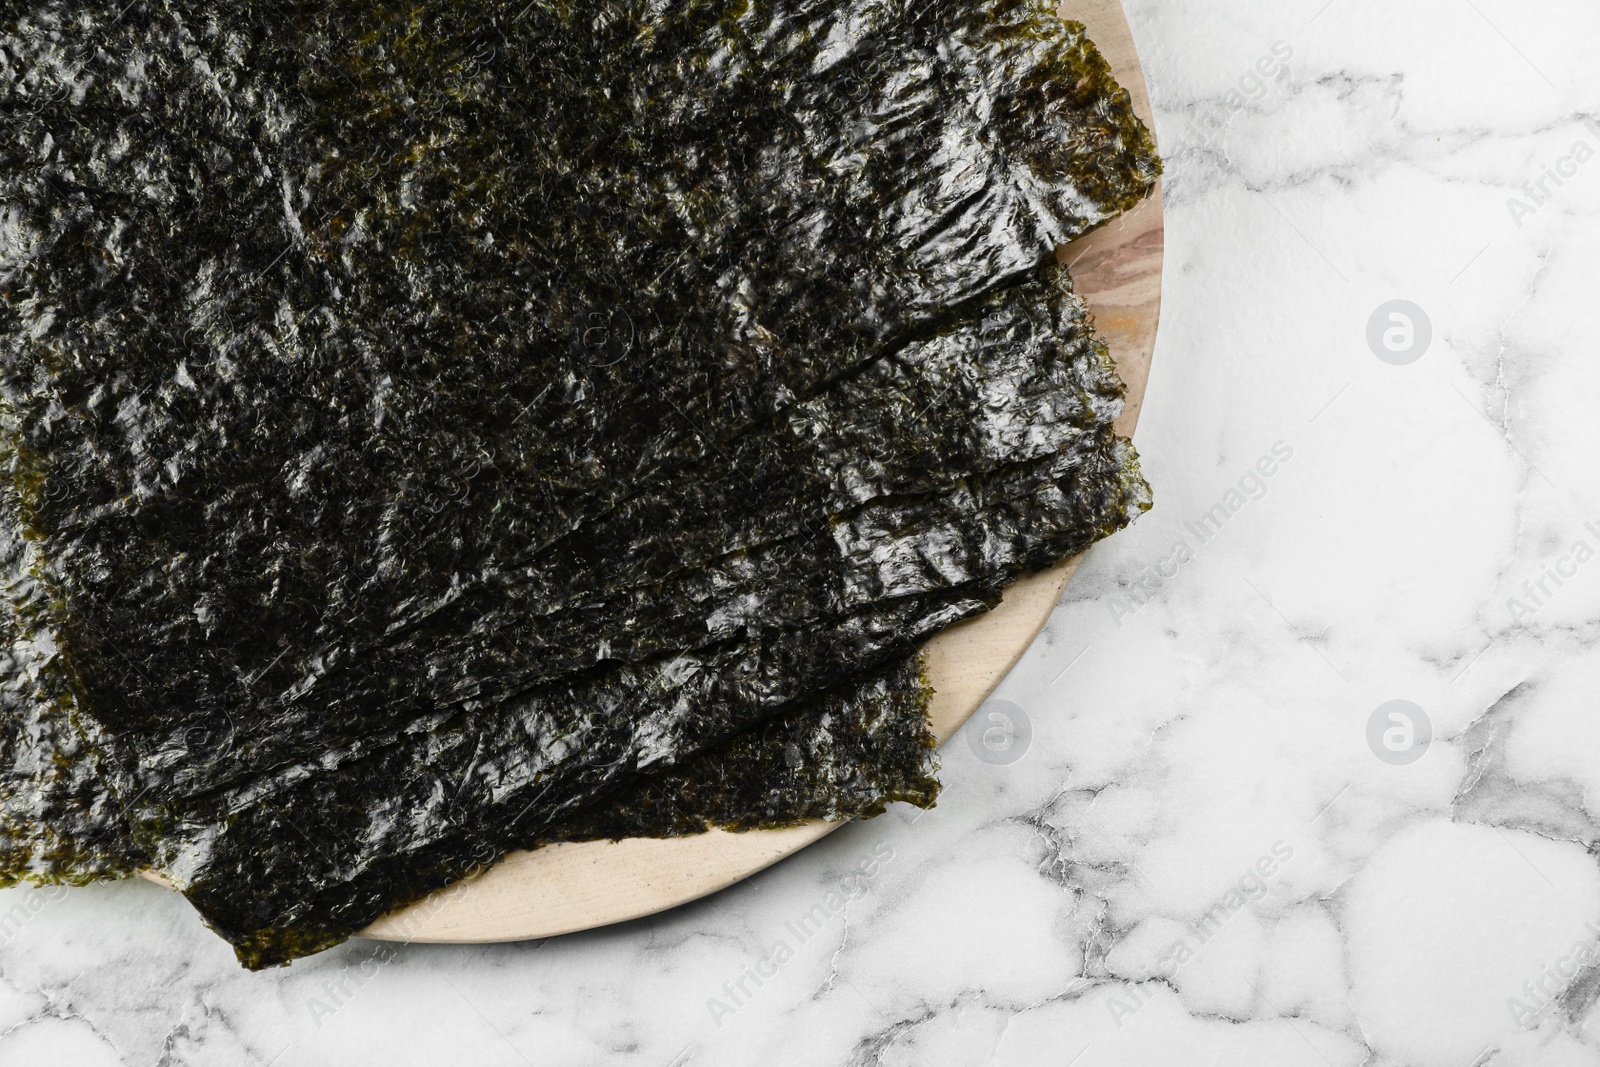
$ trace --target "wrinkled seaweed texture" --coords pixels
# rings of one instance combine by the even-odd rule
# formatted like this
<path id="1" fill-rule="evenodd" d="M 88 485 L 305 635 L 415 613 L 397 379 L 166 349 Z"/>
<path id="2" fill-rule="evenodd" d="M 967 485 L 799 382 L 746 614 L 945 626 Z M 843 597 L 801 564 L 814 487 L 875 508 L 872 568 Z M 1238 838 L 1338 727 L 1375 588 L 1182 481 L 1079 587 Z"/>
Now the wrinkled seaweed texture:
<path id="1" fill-rule="evenodd" d="M 1045 284 L 1035 284 L 995 297 L 961 326 L 902 351 L 894 360 L 802 406 L 774 428 L 778 446 L 758 435 L 743 439 L 726 466 L 759 491 L 767 505 L 738 510 L 737 519 L 681 507 L 692 518 L 671 562 L 680 564 L 689 540 L 748 548 L 774 526 L 804 520 L 806 504 L 825 512 L 918 486 L 945 484 L 958 472 L 1049 453 L 1093 430 L 1115 413 L 1119 390 L 1106 358 L 1089 339 L 1082 307 L 1068 295 L 1058 271 L 1048 271 Z M 855 545 L 857 577 L 842 584 L 859 599 L 927 588 L 918 573 L 927 563 L 913 550 L 883 578 L 888 544 L 906 541 L 916 526 L 906 520 L 910 501 L 897 505 L 893 532 L 878 537 L 870 511 L 833 525 L 819 543 L 738 554 L 716 566 L 684 575 L 703 592 L 701 615 L 681 616 L 704 635 L 731 628 L 741 614 L 761 616 L 764 626 L 776 624 L 772 608 L 789 607 L 774 591 L 775 578 L 806 576 L 832 559 L 840 546 Z M 677 801 L 668 829 L 719 816 L 697 806 L 717 788 L 707 778 Z M 884 428 L 858 420 L 884 408 L 898 412 L 890 450 L 867 451 L 872 439 L 852 436 Z M 865 772 L 876 782 L 892 782 L 901 765 L 887 745 Z M 713 767 L 721 783 L 748 760 L 696 760 L 698 767 Z M 610 561 L 623 555 L 592 536 L 584 538 L 591 560 Z M 744 794 L 773 790 L 759 772 L 746 770 Z M 916 790 L 886 787 L 870 811 L 887 798 L 912 799 Z M 923 424 L 945 427 L 950 437 L 912 432 Z M 816 803 L 789 809 L 789 819 L 808 818 Z M 646 510 L 666 516 L 675 510 L 658 498 Z M 698 477 L 685 483 L 697 498 L 705 496 L 705 484 Z M 633 630 L 640 628 L 639 611 L 622 615 Z M 660 802 L 631 809 L 659 814 L 665 811 Z M 635 815 L 633 833 L 655 832 Z M 778 808 L 762 808 L 768 821 L 782 821 Z M 827 729 L 839 729 L 843 720 L 823 720 Z M 970 425 L 950 413 L 975 414 Z M 406 654 L 426 655 L 428 648 L 407 648 Z M 780 799 L 792 800 L 793 791 L 778 790 Z M 809 547 L 807 567 L 796 563 Z M 324 751 L 318 766 L 332 762 Z"/>
<path id="2" fill-rule="evenodd" d="M 1032 494 L 1005 508 L 974 501 L 987 526 L 972 546 L 982 553 L 965 561 L 982 576 L 942 594 L 897 600 L 812 632 L 763 632 L 738 641 L 610 672 L 604 682 L 546 687 L 504 702 L 492 720 L 480 717 L 448 722 L 350 761 L 348 773 L 296 775 L 292 780 L 255 782 L 255 796 L 234 794 L 226 801 L 227 821 L 199 820 L 216 831 L 190 837 L 166 859 L 166 869 L 182 872 L 192 901 L 239 944 L 245 959 L 269 963 L 313 930 L 336 939 L 341 924 L 365 925 L 399 897 L 423 891 L 453 877 L 462 858 L 537 841 L 580 804 L 603 796 L 642 770 L 680 762 L 724 737 L 729 729 L 750 728 L 795 706 L 828 680 L 867 670 L 951 624 L 991 607 L 1010 574 L 1055 560 L 1099 537 L 1108 510 L 1126 522 L 1127 497 L 1116 481 L 1125 469 L 1115 454 L 1068 457 L 1056 480 L 1041 476 Z M 330 901 L 299 898 L 293 886 L 333 884 L 338 911 L 329 912 Z M 960 568 L 957 538 L 935 538 L 931 544 Z M 282 833 L 287 818 L 317 849 Z M 282 841 L 282 851 L 264 852 L 262 841 Z M 895 515 L 886 514 L 885 528 L 896 529 Z"/>
<path id="3" fill-rule="evenodd" d="M 978 277 L 986 254 L 1013 247 L 991 285 L 1041 258 L 1047 236 L 1006 229 L 1035 219 L 1018 190 L 986 212 L 912 210 L 972 168 L 973 151 L 913 154 L 882 181 L 841 181 L 829 168 L 877 169 L 846 128 L 831 82 L 811 75 L 821 47 L 856 11 L 840 4 L 799 26 L 759 9 L 689 6 L 653 22 L 625 9 L 569 25 L 539 5 L 490 6 L 466 20 L 453 5 L 356 4 L 304 7 L 280 26 L 266 10 L 137 5 L 104 27 L 80 16 L 31 76 L 81 86 L 20 117 L 17 139 L 45 159 L 18 172 L 24 244 L 17 337 L 43 330 L 8 376 L 60 493 L 45 522 L 74 541 L 52 561 L 101 578 L 68 584 L 94 687 L 118 694 L 115 728 L 130 733 L 178 718 L 203 728 L 241 699 L 281 704 L 343 660 L 472 586 L 495 582 L 585 508 L 602 508 L 649 468 L 684 460 L 872 354 L 959 295 L 926 284 L 916 263 L 952 242 Z M 1049 142 L 1095 177 L 1122 145 L 1125 198 L 1143 191 L 1150 164 L 1118 124 L 1077 118 Z M 954 66 L 951 90 L 983 85 L 1001 114 L 1037 105 L 1026 71 L 1056 59 L 1055 83 L 1079 86 L 1066 44 L 1017 70 Z M 967 143 L 975 104 L 928 87 L 901 140 Z M 953 4 L 903 20 L 926 37 L 1004 39 L 991 11 Z M 847 62 L 927 74 L 931 45 L 900 47 L 891 42 Z M 1046 174 L 1091 221 L 1116 209 L 1082 191 L 1071 166 Z M 892 198 L 866 233 L 834 232 L 858 205 Z M 958 200 L 1014 188 L 991 160 L 985 185 Z M 903 220 L 915 216 L 937 230 L 918 244 Z M 127 635 L 113 656 L 93 633 Z M 74 52 L 73 29 L 95 39 Z M 890 26 L 900 10 L 869 11 Z"/>
<path id="4" fill-rule="evenodd" d="M 1104 425 L 1116 414 L 1120 391 L 1104 353 L 1089 339 L 1083 309 L 1070 295 L 1059 272 L 1051 269 L 1042 284 L 1031 284 L 993 298 L 966 322 L 929 341 L 913 345 L 857 380 L 799 407 L 775 428 L 778 446 L 758 435 L 741 440 L 726 467 L 760 490 L 771 508 L 739 509 L 740 521 L 761 520 L 760 530 L 805 516 L 801 502 L 826 510 L 894 493 L 903 496 L 912 485 L 946 484 L 956 471 L 974 472 L 1000 461 L 1050 453 Z M 902 499 L 894 510 L 893 530 L 879 533 L 871 511 L 859 512 L 850 522 L 835 522 L 821 543 L 739 555 L 688 577 L 700 588 L 711 587 L 700 603 L 720 618 L 691 617 L 690 631 L 727 630 L 745 614 L 774 626 L 774 608 L 789 607 L 773 589 L 776 577 L 808 577 L 846 545 L 842 561 L 858 566 L 856 577 L 841 583 L 855 597 L 902 595 L 929 587 L 921 573 L 935 555 L 922 551 L 910 537 L 921 528 L 907 520 L 912 501 Z M 693 519 L 676 547 L 714 533 L 713 543 L 747 546 L 757 539 L 726 517 L 686 509 Z M 873 438 L 851 436 L 885 429 L 843 417 L 895 410 L 891 450 L 867 451 Z M 194 761 L 162 773 L 203 772 L 209 765 Z M 957 559 L 945 547 L 936 558 L 947 571 Z M 174 738 L 174 746 L 192 755 L 193 737 Z M 898 563 L 890 563 L 889 545 L 907 544 Z M 685 483 L 699 497 L 706 491 L 700 478 Z M 674 510 L 658 499 L 650 507 L 665 516 Z M 640 627 L 638 611 L 624 615 L 630 629 Z M 617 559 L 609 544 L 592 559 Z M 811 549 L 806 567 L 795 566 L 803 548 Z M 699 817 L 690 803 L 683 803 L 684 819 Z M 325 769 L 334 757 L 323 751 L 317 761 Z M 952 515 L 972 508 L 945 505 Z M 428 648 L 403 649 L 421 657 Z M 841 432 L 824 448 L 818 441 Z M 926 431 L 941 427 L 948 437 Z"/>
<path id="5" fill-rule="evenodd" d="M 919 559 L 942 580 L 898 597 L 891 582 L 852 614 L 836 603 L 786 616 L 820 626 L 750 634 L 748 620 L 690 653 L 644 644 L 642 662 L 616 665 L 588 644 L 582 673 L 522 693 L 527 583 L 574 565 L 559 546 L 623 504 L 612 544 L 686 527 L 625 503 L 737 444 L 752 427 L 958 320 L 985 291 L 1016 282 L 1049 248 L 1136 202 L 1156 176 L 1150 143 L 1079 29 L 1023 4 L 558 7 L 545 4 L 35 5 L 0 32 L 6 138 L 1 176 L 5 428 L 29 464 L 14 479 L 41 543 L 35 571 L 62 604 L 57 637 L 120 799 L 136 812 L 135 834 L 251 963 L 271 962 L 337 938 L 483 855 L 530 841 L 644 772 L 691 759 L 909 651 L 941 626 L 984 609 L 1019 568 L 1041 566 L 1121 525 L 1140 499 L 1130 455 L 1103 432 L 1037 485 L 916 509 L 903 500 L 837 545 L 891 570 Z M 499 610 L 511 663 L 498 677 L 443 656 L 395 673 L 395 633 L 426 647 Z M 324 736 L 323 678 L 382 678 L 339 707 L 346 753 Z M 703 546 L 706 560 L 772 546 L 749 532 Z M 644 569 L 607 576 L 611 593 L 651 588 Z M 614 600 L 588 615 L 629 634 Z M 704 500 L 707 512 L 744 504 L 744 494 Z"/>
<path id="6" fill-rule="evenodd" d="M 957 562 L 973 556 L 970 480 L 1063 451 L 1112 447 L 1109 424 L 1120 409 L 1121 387 L 1107 356 L 1090 335 L 1086 311 L 1053 267 L 1036 280 L 993 296 L 935 337 L 912 343 L 741 439 L 681 478 L 647 490 L 564 542 L 518 581 L 460 596 L 425 625 L 391 629 L 382 645 L 302 683 L 273 736 L 261 738 L 222 768 L 184 757 L 153 767 L 175 788 L 209 788 L 313 756 L 324 770 L 341 757 L 330 750 L 410 728 L 413 713 L 435 722 L 445 706 L 481 707 L 564 674 L 696 648 L 760 629 L 791 629 L 847 614 L 877 600 L 928 592 L 971 577 Z M 306 754 L 296 714 L 321 719 L 314 753 Z M 896 496 L 895 528 L 885 530 L 881 499 Z M 162 747 L 186 754 L 182 725 Z M 997 499 L 1011 472 L 991 478 L 988 493 Z M 425 689 L 404 684 L 416 676 L 430 679 Z"/>
<path id="7" fill-rule="evenodd" d="M 913 656 L 821 698 L 802 712 L 769 722 L 664 772 L 645 776 L 599 803 L 585 808 L 543 833 L 548 842 L 691 835 L 712 828 L 739 831 L 791 825 L 806 820 L 838 821 L 881 814 L 892 801 L 931 807 L 938 792 L 936 745 L 925 710 L 931 694 L 921 656 Z"/>
<path id="8" fill-rule="evenodd" d="M 13 478 L 0 479 L 0 886 L 26 879 L 34 882 L 80 884 L 102 878 L 127 876 L 149 860 L 133 841 L 123 809 L 105 786 L 96 726 L 78 715 L 69 669 L 55 639 L 55 605 L 35 575 L 37 548 L 26 539 Z M 11 469 L 15 454 L 0 448 L 0 464 Z"/>
<path id="9" fill-rule="evenodd" d="M 188 889 L 216 920 L 232 912 L 242 884 L 308 885 L 358 864 L 355 857 L 385 857 L 391 864 L 410 849 L 409 874 L 425 873 L 441 834 L 477 833 L 497 819 L 506 820 L 503 844 L 538 841 L 580 801 L 600 795 L 632 774 L 714 743 L 728 727 L 759 723 L 761 715 L 793 707 L 810 689 L 874 663 L 959 618 L 983 610 L 1011 574 L 1050 562 L 1096 539 L 1143 503 L 1130 459 L 1107 427 L 1116 414 L 1116 386 L 1103 352 L 1092 347 L 1076 370 L 1078 386 L 1104 391 L 1106 404 L 1088 406 L 1089 443 L 964 484 L 960 504 L 900 496 L 879 498 L 815 558 L 861 558 L 857 573 L 882 580 L 891 596 L 871 614 L 833 620 L 819 633 L 774 630 L 605 674 L 604 678 L 522 694 L 502 704 L 493 720 L 440 719 L 399 744 L 378 748 L 369 736 L 357 749 L 322 752 L 318 766 L 275 781 L 251 779 L 245 788 L 209 802 L 239 814 L 225 829 L 165 858 L 171 870 L 204 869 Z M 286 854 L 262 856 L 258 847 L 280 818 L 290 818 L 304 839 L 319 842 L 318 855 L 293 838 Z M 350 882 L 349 905 L 371 892 L 369 907 L 381 908 L 394 886 L 375 883 L 369 869 Z M 311 924 L 296 899 L 271 902 L 276 929 L 305 931 Z M 365 781 L 412 783 L 402 800 L 360 784 Z M 812 574 L 785 558 L 781 567 L 754 567 L 755 574 Z M 362 772 L 330 776 L 319 769 L 336 763 Z M 609 707 L 627 707 L 630 716 L 606 715 Z M 245 869 L 276 873 L 242 878 Z M 402 811 L 418 821 L 397 823 Z"/>

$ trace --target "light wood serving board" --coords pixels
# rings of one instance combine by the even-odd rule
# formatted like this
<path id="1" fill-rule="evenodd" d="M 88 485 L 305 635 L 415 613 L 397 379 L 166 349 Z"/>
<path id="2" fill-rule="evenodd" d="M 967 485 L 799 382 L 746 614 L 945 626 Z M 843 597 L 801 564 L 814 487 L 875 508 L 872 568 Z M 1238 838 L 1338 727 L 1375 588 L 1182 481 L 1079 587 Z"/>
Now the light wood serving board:
<path id="1" fill-rule="evenodd" d="M 822 838 L 843 823 L 814 822 L 793 828 L 736 833 L 716 831 L 688 838 L 561 844 L 509 855 L 491 869 L 372 923 L 360 936 L 398 941 L 472 943 L 534 939 L 599 927 L 663 911 L 721 890 Z M 1163 248 L 1161 189 L 1129 214 L 1062 250 L 1079 293 L 1086 299 L 1128 389 L 1127 405 L 1117 429 L 1130 437 L 1140 414 L 1159 317 Z M 936 692 L 931 711 L 936 734 L 942 745 L 960 728 L 1027 650 L 1057 604 L 1079 561 L 1075 558 L 1016 583 L 993 612 L 953 627 L 928 643 L 930 673 Z M 1144 78 L 1119 0 L 1067 0 L 1058 9 L 1063 16 L 1082 22 L 1133 99 L 1136 112 L 1154 129 Z"/>

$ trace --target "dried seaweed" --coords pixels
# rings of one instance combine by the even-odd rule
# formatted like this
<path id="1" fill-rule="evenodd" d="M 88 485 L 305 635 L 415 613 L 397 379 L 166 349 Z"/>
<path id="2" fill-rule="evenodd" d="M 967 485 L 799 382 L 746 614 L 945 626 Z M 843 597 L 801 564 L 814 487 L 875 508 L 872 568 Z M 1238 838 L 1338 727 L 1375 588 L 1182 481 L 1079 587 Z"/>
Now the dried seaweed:
<path id="1" fill-rule="evenodd" d="M 807 544 L 765 545 L 684 577 L 696 589 L 700 615 L 685 615 L 687 592 L 672 601 L 677 621 L 705 642 L 727 637 L 752 617 L 769 627 L 816 620 L 814 614 L 795 617 L 796 600 L 838 612 L 852 602 L 937 588 L 949 582 L 970 552 L 951 550 L 954 542 L 982 542 L 965 515 L 976 510 L 969 491 L 917 500 L 904 492 L 919 484 L 940 484 L 964 469 L 970 477 L 1004 457 L 1020 458 L 1101 432 L 1115 414 L 1120 389 L 1105 357 L 1087 338 L 1081 308 L 1062 287 L 1025 287 L 989 302 L 972 325 L 905 351 L 873 381 L 845 383 L 816 402 L 801 407 L 778 429 L 788 449 L 751 437 L 729 462 L 762 488 L 772 508 L 741 509 L 740 515 L 775 516 L 780 525 L 804 521 L 806 504 L 825 514 L 828 507 L 900 493 L 890 507 L 857 508 L 851 521 L 836 521 Z M 839 428 L 837 416 L 853 409 L 858 413 L 899 411 L 892 436 L 900 449 L 864 454 L 870 437 L 831 441 L 833 452 L 793 447 Z M 196 759 L 186 734 L 170 746 L 185 762 L 156 768 L 160 778 L 186 786 L 214 768 Z M 736 541 L 739 528 L 706 513 L 685 529 L 690 542 L 707 530 L 720 532 L 717 544 Z M 917 539 L 932 532 L 941 543 L 943 573 L 925 574 Z M 929 363 L 939 368 L 921 388 L 900 394 L 910 369 L 927 372 Z M 1015 464 L 989 486 L 1018 484 L 1029 492 L 1024 469 Z M 902 545 L 899 575 L 881 576 L 895 544 Z M 506 631 L 514 644 L 538 646 L 523 626 Z M 323 770 L 336 762 L 335 754 L 323 749 L 315 757 Z M 638 631 L 640 612 L 615 615 Z M 843 429 L 860 435 L 886 426 L 881 423 Z M 703 817 L 692 804 L 682 804 L 683 819 Z M 902 400 L 898 409 L 883 402 L 885 388 Z M 473 664 L 472 678 L 494 677 L 482 664 Z M 906 426 L 907 422 L 928 424 L 921 439 Z M 425 657 L 430 649 L 402 647 L 403 654 Z M 591 625 L 603 627 L 608 615 L 595 611 Z M 719 787 L 706 783 L 697 795 L 708 795 Z M 822 458 L 844 461 L 831 468 Z"/>
<path id="2" fill-rule="evenodd" d="M 801 633 L 776 631 L 650 664 L 609 671 L 606 682 L 548 687 L 499 704 L 496 714 L 443 723 L 350 761 L 339 774 L 303 774 L 206 799 L 230 814 L 226 822 L 188 810 L 202 834 L 164 841 L 163 869 L 178 873 L 190 898 L 252 965 L 265 965 L 301 949 L 307 936 L 336 939 L 408 897 L 459 876 L 468 860 L 538 841 L 576 807 L 602 797 L 644 769 L 674 764 L 726 738 L 729 730 L 751 728 L 804 702 L 832 680 L 861 673 L 906 652 L 930 635 L 993 604 L 1011 571 L 1003 571 L 936 596 L 914 597 Z M 1011 560 L 1018 570 L 1053 560 L 1097 538 L 1107 508 L 1126 514 L 1125 456 L 1094 454 L 1070 459 L 1059 483 L 1041 479 L 1036 496 L 1011 508 L 989 507 L 984 550 Z M 280 851 L 264 854 L 259 843 L 282 835 L 285 820 L 299 831 Z M 307 900 L 292 887 L 328 884 L 327 896 Z"/>
<path id="3" fill-rule="evenodd" d="M 382 643 L 322 672 L 267 705 L 276 729 L 227 765 L 236 780 L 312 754 L 326 768 L 334 746 L 405 728 L 413 714 L 430 715 L 459 700 L 479 706 L 570 672 L 723 642 L 748 627 L 793 627 L 848 612 L 874 599 L 904 596 L 951 583 L 939 573 L 893 572 L 842 547 L 881 539 L 880 552 L 948 525 L 958 532 L 939 536 L 971 539 L 975 522 L 966 482 L 1001 467 L 1047 458 L 1066 448 L 1107 447 L 1122 391 L 1106 354 L 1092 341 L 1083 307 L 1054 267 L 1040 280 L 985 300 L 963 323 L 905 349 L 789 412 L 774 425 L 740 439 L 710 462 L 636 496 L 621 509 L 565 541 L 519 581 L 461 593 L 420 625 L 392 628 Z M 884 497 L 902 497 L 895 532 L 878 533 L 882 520 L 867 504 Z M 159 770 L 173 787 L 196 788 L 180 763 Z M 212 787 L 221 783 L 214 766 L 194 768 Z M 913 501 L 922 525 L 909 521 Z M 163 745 L 177 751 L 175 733 Z"/>
<path id="4" fill-rule="evenodd" d="M 24 144 L 49 143 L 43 163 L 21 170 L 24 227 L 39 246 L 24 265 L 16 337 L 42 332 L 9 375 L 11 391 L 62 492 L 41 525 L 72 534 L 74 565 L 97 581 L 66 581 L 96 690 L 118 693 L 118 730 L 179 718 L 205 729 L 240 696 L 288 692 L 472 585 L 492 584 L 581 512 L 607 506 L 649 469 L 693 459 L 780 403 L 855 365 L 916 323 L 915 306 L 941 311 L 953 292 L 922 288 L 917 266 L 877 261 L 913 250 L 979 277 L 986 257 L 1011 249 L 991 284 L 1038 258 L 1044 243 L 1004 229 L 1010 219 L 1041 225 L 1002 198 L 981 212 L 917 210 L 939 239 L 921 242 L 904 232 L 911 209 L 879 213 L 876 230 L 817 236 L 860 203 L 920 204 L 973 168 L 975 152 L 929 148 L 880 180 L 833 174 L 862 154 L 843 119 L 893 108 L 840 107 L 832 78 L 785 83 L 751 56 L 760 34 L 729 34 L 723 9 L 691 7 L 642 33 L 639 15 L 565 23 L 539 6 L 514 5 L 526 27 L 496 25 L 508 13 L 493 5 L 466 23 L 449 6 L 330 5 L 283 26 L 252 10 L 235 22 L 175 5 L 133 8 L 96 38 L 85 102 L 53 101 L 19 125 Z M 1142 193 L 1154 169 L 1127 110 L 1078 104 L 1047 145 L 1067 146 L 1056 197 L 1098 218 L 1070 163 L 1099 172 L 1120 156 L 1123 181 L 1102 215 Z M 967 143 L 966 98 L 929 92 L 905 123 L 875 122 L 872 144 Z M 1005 20 L 953 5 L 902 20 L 927 36 L 1004 41 Z M 1041 103 L 1024 72 L 969 62 L 949 75 L 969 95 L 975 78 L 1014 113 Z M 819 7 L 814 29 L 759 27 L 801 72 L 852 9 Z M 1108 103 L 1110 80 L 1056 71 L 1053 83 Z M 883 78 L 930 63 L 926 46 L 887 53 Z M 608 309 L 633 317 L 618 353 Z M 539 85 L 546 114 L 526 116 L 527 85 Z M 1029 61 L 1078 59 L 1060 28 L 1061 47 Z M 75 121 L 92 132 L 69 141 L 49 131 Z M 199 134 L 177 143 L 156 133 L 162 123 Z M 116 656 L 94 633 L 129 634 Z M 188 69 L 200 62 L 216 76 L 193 85 Z M 503 40 L 494 65 L 469 58 Z M 79 250 L 106 247 L 117 270 Z M 776 166 L 775 188 L 749 181 Z M 139 57 L 176 51 L 160 66 Z"/>
<path id="5" fill-rule="evenodd" d="M 74 878 L 149 854 L 254 967 L 313 950 L 507 849 L 588 827 L 761 822 L 774 783 L 707 777 L 723 754 L 801 736 L 817 700 L 840 700 L 838 753 L 880 692 L 860 677 L 904 662 L 924 637 L 991 604 L 1009 578 L 1103 537 L 1145 503 L 1134 463 L 1091 394 L 1075 436 L 1050 437 L 1049 404 L 993 442 L 959 437 L 981 421 L 930 420 L 923 440 L 888 405 L 850 431 L 905 447 L 878 465 L 846 452 L 844 427 L 829 423 L 831 453 L 783 455 L 777 445 L 858 383 L 904 373 L 974 314 L 969 302 L 1019 279 L 1048 249 L 1136 202 L 1157 173 L 1150 142 L 1082 33 L 1025 4 L 559 5 L 352 2 L 286 7 L 135 0 L 134 5 L 37 3 L 0 28 L 0 394 L 20 523 L 31 532 L 26 580 L 50 592 L 53 690 L 7 689 L 19 725 L 3 743 L 18 776 L 14 871 Z M 789 807 L 878 804 L 842 787 L 831 755 L 776 788 Z M 668 813 L 637 798 L 645 774 L 699 805 Z M 12 650 L 37 640 L 18 585 Z M 1011 290 L 997 299 L 1027 312 L 1039 299 Z M 803 461 L 832 454 L 827 482 Z M 136 850 L 114 828 L 127 810 Z"/>
<path id="6" fill-rule="evenodd" d="M 55 643 L 50 600 L 34 576 L 35 552 L 24 536 L 10 479 L 0 480 L 0 886 L 22 881 L 79 884 L 100 878 L 125 876 L 148 860 L 133 842 L 123 812 L 105 787 L 95 725 L 76 714 L 68 668 Z M 9 456 L 0 449 L 0 465 L 9 466 Z"/>
<path id="7" fill-rule="evenodd" d="M 631 785 L 583 809 L 544 832 L 544 840 L 557 841 L 683 836 L 714 828 L 737 831 L 786 826 L 813 819 L 835 821 L 880 815 L 889 803 L 902 802 L 931 808 L 938 792 L 936 745 L 925 710 L 930 695 L 921 656 L 913 656 L 823 697 L 807 708 L 742 734 L 671 769 L 642 776 Z"/>

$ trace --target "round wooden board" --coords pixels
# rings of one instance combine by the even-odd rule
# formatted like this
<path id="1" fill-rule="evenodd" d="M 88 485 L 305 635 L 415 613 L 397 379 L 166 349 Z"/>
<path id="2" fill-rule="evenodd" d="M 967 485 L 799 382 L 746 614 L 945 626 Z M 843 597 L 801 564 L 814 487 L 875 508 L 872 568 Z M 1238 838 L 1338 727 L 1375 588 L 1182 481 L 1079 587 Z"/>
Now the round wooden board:
<path id="1" fill-rule="evenodd" d="M 663 911 L 721 890 L 822 838 L 843 823 L 816 822 L 787 829 L 742 833 L 712 832 L 688 838 L 564 844 L 509 855 L 490 870 L 378 920 L 361 933 L 369 938 L 416 942 L 477 943 L 541 938 L 599 927 Z M 1131 437 L 1141 409 L 1159 316 L 1163 245 L 1161 189 L 1128 215 L 1061 250 L 1079 293 L 1085 298 L 1128 386 L 1128 401 L 1117 429 Z M 941 745 L 959 729 L 1027 650 L 1057 604 L 1079 560 L 1073 559 L 1016 583 L 995 611 L 952 628 L 929 642 L 930 672 L 936 691 L 931 713 Z M 1147 124 L 1154 128 L 1144 78 L 1119 0 L 1067 0 L 1057 9 L 1064 16 L 1084 23 Z"/>

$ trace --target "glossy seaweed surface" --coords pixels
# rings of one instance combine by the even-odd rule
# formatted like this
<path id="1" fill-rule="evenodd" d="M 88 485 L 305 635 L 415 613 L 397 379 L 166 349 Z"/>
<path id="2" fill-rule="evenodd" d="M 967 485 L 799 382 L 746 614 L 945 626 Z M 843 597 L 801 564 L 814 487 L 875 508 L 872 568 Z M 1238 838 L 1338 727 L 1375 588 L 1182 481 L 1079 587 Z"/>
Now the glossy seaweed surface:
<path id="1" fill-rule="evenodd" d="M 24 535 L 17 508 L 19 496 L 10 478 L 0 481 L 0 886 L 26 878 L 38 882 L 74 884 L 129 874 L 147 859 L 133 841 L 124 812 L 105 784 L 94 722 L 79 715 L 66 664 L 55 643 L 54 603 L 35 575 L 36 549 Z M 9 450 L 0 448 L 0 466 L 11 467 Z"/>
<path id="2" fill-rule="evenodd" d="M 1064 277 L 1037 267 L 1053 247 L 1137 203 L 1159 172 L 1150 140 L 1081 31 L 1031 3 L 484 3 L 135 3 L 28 3 L 0 22 L 0 423 L 6 460 L 0 826 L 0 877 L 79 881 L 153 863 L 255 967 L 316 950 L 510 849 L 555 839 L 877 813 L 889 799 L 931 803 L 921 685 L 907 682 L 921 640 L 993 604 L 1007 582 L 1116 530 L 1149 503 L 1130 448 L 1111 433 L 1121 389 Z"/>

